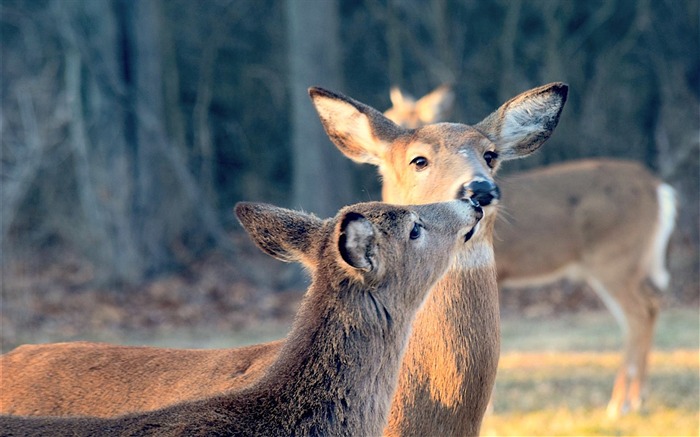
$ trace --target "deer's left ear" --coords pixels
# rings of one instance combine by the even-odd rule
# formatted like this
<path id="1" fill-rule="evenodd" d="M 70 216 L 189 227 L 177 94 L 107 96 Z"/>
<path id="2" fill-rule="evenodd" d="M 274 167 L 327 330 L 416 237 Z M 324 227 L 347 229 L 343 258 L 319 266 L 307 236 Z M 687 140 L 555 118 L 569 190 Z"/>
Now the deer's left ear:
<path id="1" fill-rule="evenodd" d="M 375 267 L 375 262 L 377 250 L 374 225 L 361 214 L 354 212 L 347 212 L 341 219 L 338 230 L 338 249 L 341 257 L 348 266 L 364 272 L 371 272 Z"/>
<path id="2" fill-rule="evenodd" d="M 312 215 L 262 203 L 240 202 L 235 205 L 235 212 L 239 221 L 250 237 L 262 251 L 282 261 L 289 262 L 298 261 L 310 268 L 315 268 L 318 247 L 323 221 Z"/>
<path id="3" fill-rule="evenodd" d="M 398 86 L 393 86 L 390 90 L 390 100 L 393 107 L 402 107 L 406 105 L 415 105 L 415 99 L 411 96 L 407 94 L 404 94 Z"/>
<path id="4" fill-rule="evenodd" d="M 568 95 L 568 85 L 559 82 L 545 85 L 525 92 L 515 97 L 504 104 L 497 110 L 475 126 L 480 131 L 496 144 L 498 153 L 500 158 L 506 160 L 524 157 L 536 151 L 551 135 L 558 123 L 560 115 Z"/>

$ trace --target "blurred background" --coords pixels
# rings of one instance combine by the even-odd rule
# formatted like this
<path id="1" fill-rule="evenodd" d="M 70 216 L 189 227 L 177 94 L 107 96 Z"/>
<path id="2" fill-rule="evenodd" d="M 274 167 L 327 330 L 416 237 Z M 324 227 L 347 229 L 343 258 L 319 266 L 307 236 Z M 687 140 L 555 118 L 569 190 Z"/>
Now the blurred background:
<path id="1" fill-rule="evenodd" d="M 679 375 L 656 381 L 679 396 L 655 401 L 666 416 L 642 419 L 621 433 L 649 432 L 649 422 L 666 429 L 698 431 L 698 335 L 700 208 L 700 3 L 696 0 L 610 0 L 578 2 L 563 0 L 434 0 L 280 1 L 266 0 L 1 0 L 0 5 L 0 139 L 2 306 L 0 339 L 3 353 L 24 342 L 87 339 L 186 346 L 209 346 L 247 343 L 284 334 L 304 288 L 299 272 L 261 254 L 248 241 L 233 217 L 232 206 L 239 200 L 263 201 L 328 216 L 347 203 L 382 199 L 375 167 L 356 165 L 341 155 L 326 137 L 305 90 L 314 84 L 341 92 L 383 111 L 391 106 L 388 89 L 395 85 L 418 98 L 441 84 L 452 85 L 456 98 L 450 121 L 476 123 L 514 95 L 554 80 L 570 84 L 569 98 L 555 134 L 535 156 L 506 164 L 499 175 L 585 157 L 615 157 L 639 160 L 678 191 L 680 211 L 668 253 L 673 282 L 665 298 L 657 347 L 692 352 L 653 358 L 662 363 L 679 363 Z M 563 411 L 545 403 L 553 391 L 575 393 L 567 376 L 536 388 L 503 378 L 499 390 L 513 390 L 497 399 L 486 433 L 503 434 L 527 432 L 503 427 L 496 418 L 513 412 L 554 410 L 537 423 L 576 422 L 575 410 L 604 407 L 612 381 L 621 339 L 612 319 L 591 291 L 578 284 L 559 283 L 545 290 L 506 290 L 501 296 L 504 318 L 504 362 L 523 370 L 509 351 L 592 351 L 603 357 L 598 384 L 584 383 L 580 401 Z M 574 428 L 573 433 L 620 433 L 620 428 Z M 572 335 L 551 341 L 553 332 Z M 523 391 L 535 397 L 523 402 Z"/>

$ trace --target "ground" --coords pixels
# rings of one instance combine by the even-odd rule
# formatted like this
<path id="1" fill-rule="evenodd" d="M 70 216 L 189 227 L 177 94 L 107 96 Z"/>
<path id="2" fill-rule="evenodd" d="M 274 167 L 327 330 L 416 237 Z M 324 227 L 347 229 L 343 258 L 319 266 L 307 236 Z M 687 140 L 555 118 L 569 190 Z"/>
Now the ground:
<path id="1" fill-rule="evenodd" d="M 665 300 L 656 334 L 649 380 L 649 390 L 644 411 L 615 420 L 606 419 L 605 408 L 620 355 L 622 339 L 612 317 L 588 289 L 570 284 L 558 284 L 545 290 L 505 290 L 501 295 L 502 319 L 502 351 L 492 409 L 486 416 L 482 435 L 700 435 L 700 319 L 697 302 L 680 302 L 670 297 Z M 303 292 L 302 287 L 280 290 L 280 284 L 301 273 L 248 247 L 240 254 L 244 262 L 232 263 L 228 258 L 212 255 L 182 271 L 166 275 L 142 285 L 117 289 L 94 286 L 94 273 L 89 265 L 70 252 L 48 255 L 43 259 L 25 258 L 3 266 L 0 335 L 2 353 L 22 343 L 87 340 L 175 347 L 233 347 L 283 337 L 289 328 Z"/>

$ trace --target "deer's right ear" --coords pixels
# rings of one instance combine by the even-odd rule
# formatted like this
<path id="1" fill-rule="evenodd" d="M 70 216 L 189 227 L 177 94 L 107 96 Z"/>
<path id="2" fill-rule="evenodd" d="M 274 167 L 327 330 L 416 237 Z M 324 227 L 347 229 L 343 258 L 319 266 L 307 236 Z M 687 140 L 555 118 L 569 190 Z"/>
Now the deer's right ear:
<path id="1" fill-rule="evenodd" d="M 316 261 L 315 247 L 322 225 L 322 220 L 312 215 L 262 203 L 240 202 L 235 205 L 235 212 L 239 221 L 256 245 L 266 253 L 284 262 L 299 261 L 308 267 L 312 267 Z"/>
<path id="2" fill-rule="evenodd" d="M 357 162 L 380 165 L 388 146 L 406 130 L 396 125 L 377 110 L 350 98 L 318 87 L 313 87 L 308 90 L 310 96 L 324 128 L 328 136 L 344 155 Z"/>

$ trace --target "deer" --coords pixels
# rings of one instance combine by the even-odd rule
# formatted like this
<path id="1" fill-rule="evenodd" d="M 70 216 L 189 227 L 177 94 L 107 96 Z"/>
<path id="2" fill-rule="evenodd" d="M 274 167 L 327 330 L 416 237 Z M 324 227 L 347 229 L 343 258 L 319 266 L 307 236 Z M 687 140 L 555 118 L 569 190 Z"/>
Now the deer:
<path id="1" fill-rule="evenodd" d="M 238 203 L 235 209 L 239 221 L 263 251 L 281 260 L 303 262 L 311 273 L 312 282 L 304 297 L 286 342 L 264 376 L 248 388 L 202 400 L 187 402 L 159 410 L 114 418 L 53 418 L 6 416 L 0 418 L 0 435 L 149 435 L 168 436 L 257 435 L 261 436 L 312 435 L 379 435 L 385 425 L 401 362 L 415 315 L 432 287 L 448 269 L 456 255 L 469 240 L 483 213 L 477 203 L 469 200 L 454 201 L 416 206 L 396 206 L 373 202 L 352 205 L 344 208 L 332 219 L 321 220 L 312 215 L 259 203 Z"/>
<path id="2" fill-rule="evenodd" d="M 443 278 L 436 284 L 415 319 L 413 329 L 402 364 L 385 435 L 478 435 L 493 387 L 500 353 L 500 326 L 496 272 L 492 242 L 500 191 L 493 177 L 503 162 L 531 155 L 550 137 L 557 125 L 568 94 L 568 85 L 556 82 L 525 91 L 506 102 L 476 125 L 437 123 L 414 129 L 402 128 L 374 108 L 338 93 L 315 86 L 308 91 L 327 135 L 340 151 L 354 161 L 377 165 L 383 181 L 382 199 L 393 204 L 422 204 L 470 198 L 480 204 L 484 215 L 469 243 L 462 250 Z M 0 362 L 7 381 L 0 396 L 0 412 L 27 415 L 87 415 L 111 417 L 121 414 L 159 408 L 187 399 L 199 398 L 245 387 L 260 378 L 285 344 L 282 340 L 241 349 L 217 350 L 181 350 L 103 345 L 83 342 L 41 345 L 24 345 L 3 356 Z M 164 385 L 152 381 L 190 381 L 180 391 L 163 390 Z"/>
<path id="3" fill-rule="evenodd" d="M 385 116 L 402 127 L 414 129 L 429 124 L 445 121 L 452 112 L 455 99 L 455 94 L 451 86 L 444 83 L 417 100 L 412 96 L 402 91 L 399 87 L 395 86 L 391 87 L 390 92 L 390 99 L 392 106 L 383 112 Z"/>
<path id="4" fill-rule="evenodd" d="M 571 161 L 508 176 L 498 180 L 504 194 L 500 207 L 502 219 L 496 222 L 494 246 L 500 288 L 542 286 L 563 279 L 588 284 L 613 315 L 624 337 L 623 358 L 617 373 L 606 413 L 611 418 L 641 410 L 655 325 L 660 309 L 660 293 L 668 289 L 670 278 L 665 261 L 670 237 L 674 229 L 677 204 L 675 190 L 636 161 L 606 158 Z M 453 93 L 445 84 L 416 101 L 395 87 L 391 90 L 391 107 L 383 113 L 397 124 L 411 128 L 443 121 L 450 112 L 454 101 Z"/>

